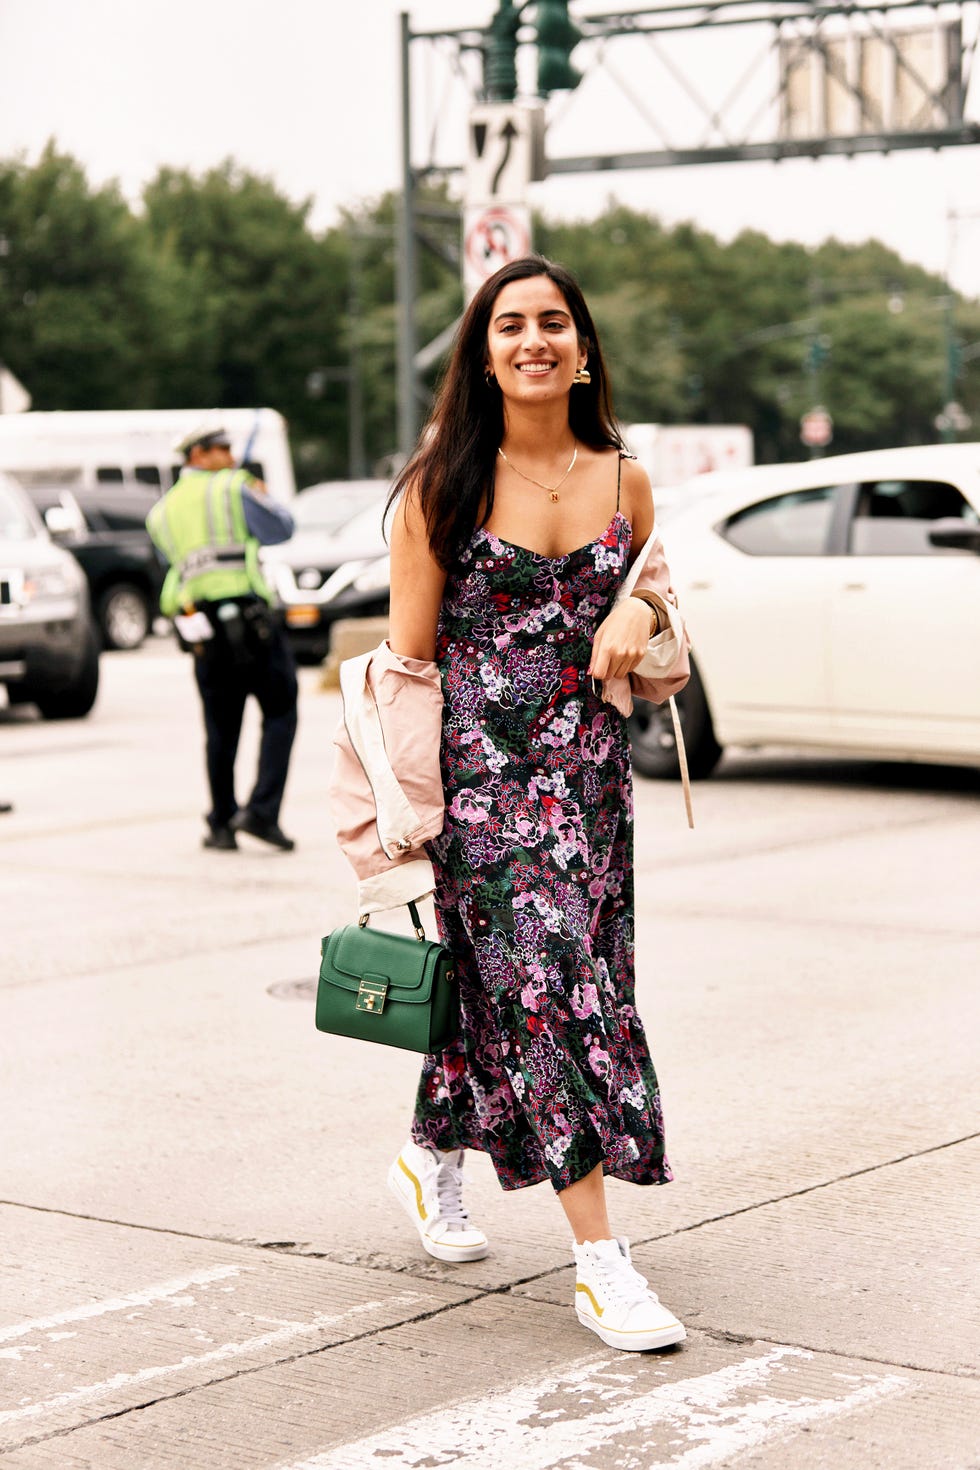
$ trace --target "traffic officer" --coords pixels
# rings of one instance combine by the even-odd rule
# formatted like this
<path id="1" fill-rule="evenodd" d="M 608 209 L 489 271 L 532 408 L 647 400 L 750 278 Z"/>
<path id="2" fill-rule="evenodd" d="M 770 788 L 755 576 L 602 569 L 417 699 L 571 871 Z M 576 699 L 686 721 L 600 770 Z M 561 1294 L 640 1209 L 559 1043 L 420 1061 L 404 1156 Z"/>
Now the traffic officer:
<path id="1" fill-rule="evenodd" d="M 265 484 L 235 465 L 229 437 L 222 427 L 201 425 L 174 446 L 184 459 L 184 468 L 170 491 L 151 509 L 146 529 L 170 566 L 159 601 L 164 616 L 172 617 L 182 646 L 193 652 L 195 675 L 203 706 L 208 774 L 212 805 L 203 846 L 228 851 L 237 848 L 236 833 L 244 833 L 288 852 L 296 845 L 279 827 L 279 815 L 297 723 L 297 680 L 293 657 L 270 607 L 273 598 L 259 568 L 258 547 L 287 541 L 295 529 L 291 514 L 267 495 Z M 257 778 L 246 807 L 238 808 L 234 792 L 234 768 L 246 701 L 250 693 L 259 701 L 263 719 Z"/>

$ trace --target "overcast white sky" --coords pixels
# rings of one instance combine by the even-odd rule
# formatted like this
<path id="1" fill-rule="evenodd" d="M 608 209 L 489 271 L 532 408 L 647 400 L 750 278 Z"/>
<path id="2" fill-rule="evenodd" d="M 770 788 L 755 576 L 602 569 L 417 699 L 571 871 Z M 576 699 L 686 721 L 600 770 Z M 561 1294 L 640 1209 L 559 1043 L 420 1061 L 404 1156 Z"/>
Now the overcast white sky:
<path id="1" fill-rule="evenodd" d="M 398 12 L 407 7 L 414 28 L 487 23 L 497 6 L 492 0 L 292 0 L 0 0 L 0 157 L 24 151 L 33 159 L 50 136 L 84 162 L 93 181 L 117 177 L 131 198 L 162 163 L 202 169 L 228 155 L 271 177 L 294 198 L 314 197 L 316 224 L 332 223 L 338 208 L 381 193 L 399 183 Z M 876 236 L 906 256 L 940 272 L 950 263 L 954 285 L 980 297 L 980 148 L 959 148 L 943 153 L 766 165 L 745 164 L 554 178 L 533 186 L 534 202 L 553 215 L 584 218 L 600 210 L 611 195 L 671 222 L 689 218 L 727 239 L 746 226 L 813 245 L 830 234 L 851 241 Z M 592 71 L 578 91 L 554 102 L 548 149 L 555 156 L 658 146 L 647 124 L 607 70 Z M 440 112 L 439 149 L 443 159 L 462 159 L 465 146 L 465 93 L 430 47 L 414 44 L 420 162 L 433 115 Z M 679 144 L 691 124 L 684 102 L 641 41 L 607 51 L 607 61 Z M 763 35 L 730 31 L 693 42 L 689 59 L 713 103 L 726 94 Z M 962 216 L 951 236 L 948 212 Z M 589 11 L 615 8 L 596 0 Z"/>

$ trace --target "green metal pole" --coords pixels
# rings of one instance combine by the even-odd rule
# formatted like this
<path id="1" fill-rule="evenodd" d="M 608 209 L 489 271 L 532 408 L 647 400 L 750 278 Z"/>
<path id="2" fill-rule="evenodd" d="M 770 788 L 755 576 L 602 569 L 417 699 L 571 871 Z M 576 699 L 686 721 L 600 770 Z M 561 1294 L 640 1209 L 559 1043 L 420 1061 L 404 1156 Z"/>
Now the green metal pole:
<path id="1" fill-rule="evenodd" d="M 943 442 L 954 442 L 956 438 L 956 431 L 950 410 L 955 399 L 957 374 L 956 367 L 956 347 L 953 318 L 954 297 L 949 293 L 943 300 L 944 391 L 944 398 L 941 419 L 942 424 L 941 435 Z"/>
<path id="2" fill-rule="evenodd" d="M 823 292 L 821 278 L 811 275 L 809 282 L 813 326 L 809 344 L 808 359 L 808 383 L 811 411 L 822 406 L 822 364 L 821 307 Z M 811 444 L 808 448 L 808 454 L 810 459 L 823 457 L 825 451 L 823 446 Z"/>
<path id="3" fill-rule="evenodd" d="M 357 227 L 355 223 L 349 231 L 349 278 L 348 283 L 349 339 L 348 358 L 349 372 L 348 395 L 348 473 L 352 480 L 366 479 L 366 461 L 364 439 L 364 409 L 361 355 L 361 334 L 360 247 Z"/>

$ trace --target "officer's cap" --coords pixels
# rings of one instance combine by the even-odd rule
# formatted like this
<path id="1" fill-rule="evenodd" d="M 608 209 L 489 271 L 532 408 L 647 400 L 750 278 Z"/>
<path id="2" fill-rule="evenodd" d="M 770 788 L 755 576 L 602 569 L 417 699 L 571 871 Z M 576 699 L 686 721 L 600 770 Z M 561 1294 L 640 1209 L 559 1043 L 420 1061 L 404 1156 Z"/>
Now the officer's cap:
<path id="1" fill-rule="evenodd" d="M 198 425 L 175 444 L 175 451 L 186 458 L 196 446 L 206 449 L 217 447 L 231 448 L 231 440 L 223 426 L 213 425 Z"/>

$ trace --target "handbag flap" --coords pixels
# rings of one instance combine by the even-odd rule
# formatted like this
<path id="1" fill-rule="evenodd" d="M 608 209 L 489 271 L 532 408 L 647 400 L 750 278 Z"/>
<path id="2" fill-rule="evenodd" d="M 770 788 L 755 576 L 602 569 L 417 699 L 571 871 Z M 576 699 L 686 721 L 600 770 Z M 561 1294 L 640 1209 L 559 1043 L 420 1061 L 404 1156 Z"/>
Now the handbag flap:
<path id="1" fill-rule="evenodd" d="M 365 976 L 386 982 L 392 997 L 406 1003 L 423 1003 L 429 1000 L 433 980 L 440 971 L 439 961 L 445 953 L 441 945 L 383 931 L 374 931 L 352 924 L 334 931 L 323 940 L 321 977 L 332 984 L 356 992 Z"/>

